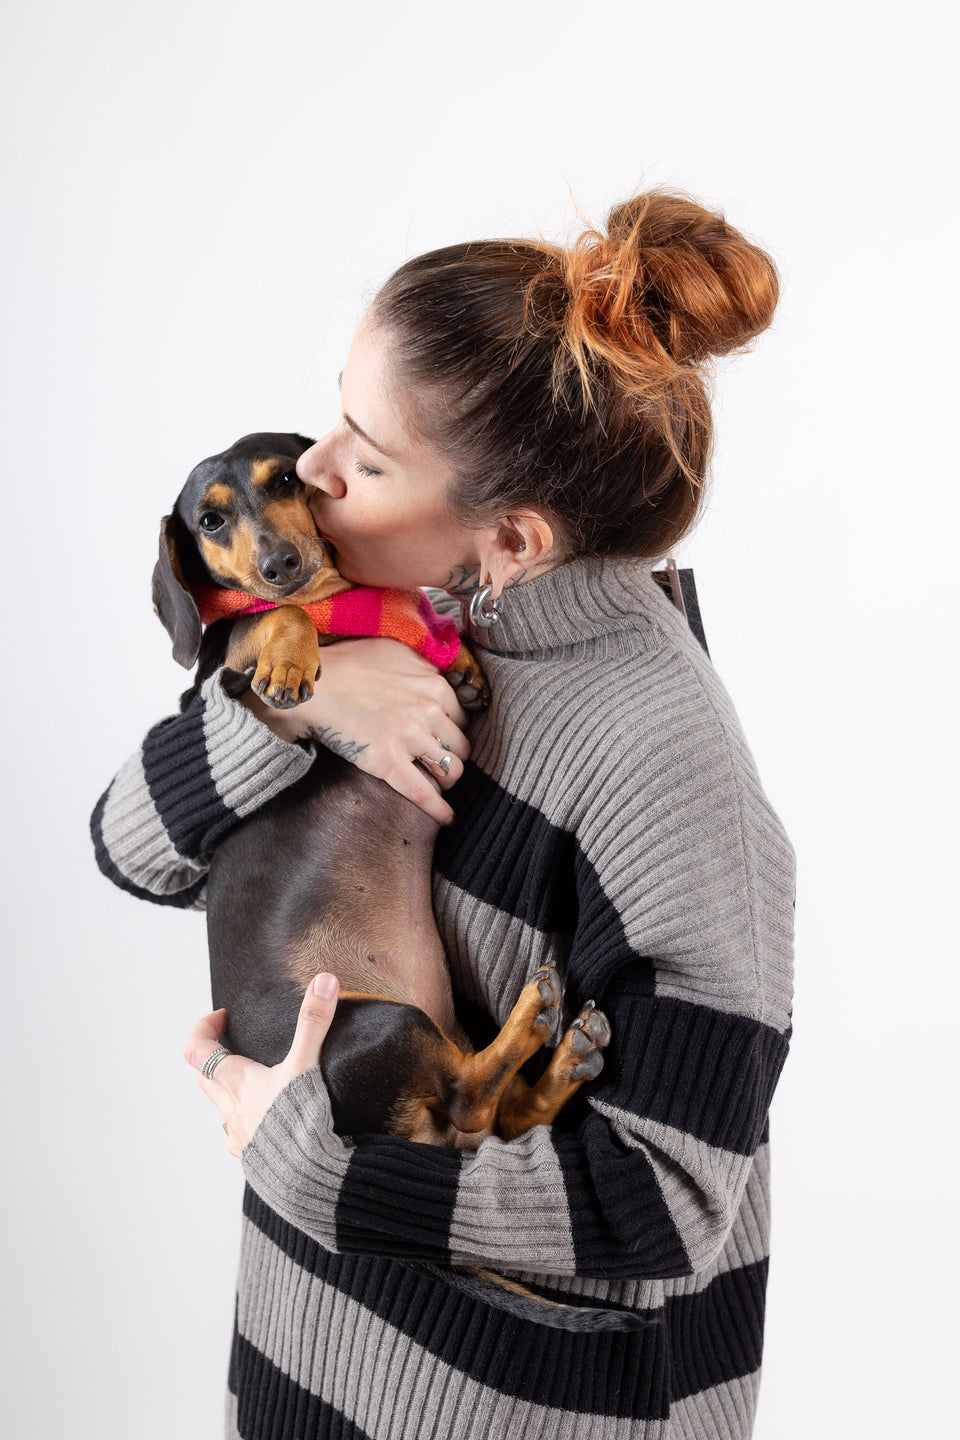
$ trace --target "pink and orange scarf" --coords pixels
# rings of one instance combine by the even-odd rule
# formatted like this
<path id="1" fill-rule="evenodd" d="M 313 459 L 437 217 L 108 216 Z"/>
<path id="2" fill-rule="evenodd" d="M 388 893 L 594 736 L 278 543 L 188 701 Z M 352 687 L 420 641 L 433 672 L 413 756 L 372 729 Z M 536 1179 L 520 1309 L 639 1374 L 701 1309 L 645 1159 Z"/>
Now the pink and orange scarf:
<path id="1" fill-rule="evenodd" d="M 460 641 L 454 620 L 438 614 L 423 591 L 354 586 L 326 599 L 298 606 L 307 613 L 319 634 L 349 637 L 380 636 L 399 640 L 444 671 L 452 666 L 459 652 Z M 259 613 L 276 608 L 276 604 L 237 590 L 228 590 L 206 585 L 196 585 L 192 592 L 205 627 L 219 619 Z"/>

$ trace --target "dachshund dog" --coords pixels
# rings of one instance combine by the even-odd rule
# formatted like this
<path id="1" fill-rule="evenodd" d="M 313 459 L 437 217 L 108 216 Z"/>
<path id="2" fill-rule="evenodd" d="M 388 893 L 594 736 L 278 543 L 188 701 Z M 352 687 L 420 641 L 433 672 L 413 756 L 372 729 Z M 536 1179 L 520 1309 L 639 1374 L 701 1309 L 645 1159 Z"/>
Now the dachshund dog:
<path id="1" fill-rule="evenodd" d="M 214 1005 L 229 1012 L 225 1045 L 265 1064 L 277 1063 L 290 1046 L 304 989 L 319 969 L 338 974 L 342 994 L 320 1060 L 337 1130 L 346 1136 L 379 1131 L 421 1142 L 473 1148 L 491 1132 L 510 1139 L 554 1118 L 583 1083 L 599 1074 L 610 1027 L 591 1001 L 567 1028 L 541 1078 L 531 1085 L 517 1072 L 560 1027 L 561 987 L 554 967 L 545 965 L 522 990 L 500 1034 L 476 1054 L 455 1013 L 447 963 L 431 909 L 431 866 L 437 824 L 410 801 L 322 745 L 307 776 L 230 831 L 214 852 L 206 894 Z M 286 709 L 310 698 L 320 667 L 322 637 L 310 611 L 355 589 L 339 575 L 310 513 L 295 461 L 312 442 L 298 434 L 252 434 L 194 468 L 163 526 L 154 582 L 155 609 L 172 638 L 174 658 L 190 669 L 199 658 L 195 686 L 182 697 L 184 709 L 203 679 L 223 664 L 237 695 L 250 684 L 268 702 Z M 466 708 L 484 703 L 484 681 L 476 663 L 455 636 L 446 672 Z M 213 612 L 226 615 L 203 630 L 203 609 Z M 416 591 L 410 605 L 426 605 Z"/>

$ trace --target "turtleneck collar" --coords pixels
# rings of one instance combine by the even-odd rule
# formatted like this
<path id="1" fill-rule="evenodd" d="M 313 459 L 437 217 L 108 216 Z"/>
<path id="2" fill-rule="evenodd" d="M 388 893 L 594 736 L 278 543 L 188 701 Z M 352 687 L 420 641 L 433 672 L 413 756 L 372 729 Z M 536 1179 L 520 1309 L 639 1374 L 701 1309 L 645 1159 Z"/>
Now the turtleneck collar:
<path id="1" fill-rule="evenodd" d="M 663 615 L 659 588 L 650 576 L 651 562 L 632 558 L 577 558 L 503 593 L 501 604 L 501 620 L 486 630 L 469 625 L 470 641 L 494 653 L 520 653 L 570 644 L 628 628 L 624 617 Z"/>

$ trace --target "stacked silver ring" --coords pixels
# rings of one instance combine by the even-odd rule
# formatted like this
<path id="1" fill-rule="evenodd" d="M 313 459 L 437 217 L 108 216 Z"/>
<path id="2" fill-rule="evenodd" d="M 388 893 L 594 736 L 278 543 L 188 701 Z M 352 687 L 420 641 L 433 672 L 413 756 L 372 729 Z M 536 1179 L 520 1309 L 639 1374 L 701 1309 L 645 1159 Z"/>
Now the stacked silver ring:
<path id="1" fill-rule="evenodd" d="M 232 1053 L 225 1047 L 222 1046 L 215 1050 L 206 1058 L 201 1067 L 200 1072 L 203 1077 L 208 1079 L 212 1077 L 217 1066 L 224 1058 Z"/>

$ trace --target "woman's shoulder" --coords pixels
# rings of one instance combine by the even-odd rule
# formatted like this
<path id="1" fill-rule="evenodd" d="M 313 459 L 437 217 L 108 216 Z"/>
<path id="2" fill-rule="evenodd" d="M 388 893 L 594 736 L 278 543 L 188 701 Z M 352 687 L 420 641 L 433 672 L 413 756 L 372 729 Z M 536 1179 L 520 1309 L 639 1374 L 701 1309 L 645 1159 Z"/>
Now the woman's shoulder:
<path id="1" fill-rule="evenodd" d="M 633 741 L 655 747 L 666 732 L 688 732 L 692 722 L 741 738 L 735 709 L 704 648 L 643 562 L 627 560 L 588 560 L 557 568 L 528 587 L 520 587 L 504 596 L 504 625 L 487 641 L 480 658 L 496 674 L 497 687 L 515 712 L 511 719 L 524 729 L 542 712 L 556 727 L 574 726 L 589 732 L 629 733 Z"/>
<path id="2" fill-rule="evenodd" d="M 536 598 L 524 596 L 523 626 L 512 615 L 509 629 L 489 655 L 498 759 L 508 770 L 530 752 L 539 757 L 541 775 L 534 787 L 550 812 L 575 818 L 578 812 L 652 804 L 712 806 L 738 811 L 747 793 L 751 808 L 770 814 L 751 752 L 730 695 L 685 619 L 640 562 L 609 561 L 564 568 Z M 514 643 L 518 631 L 539 644 L 521 648 Z"/>

